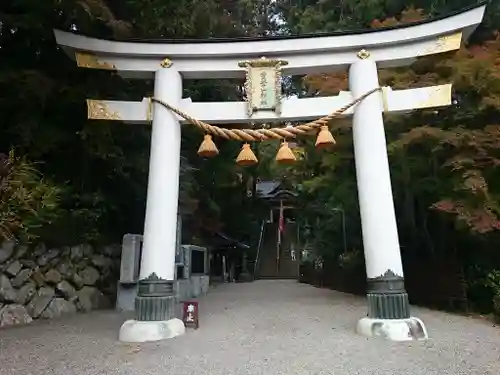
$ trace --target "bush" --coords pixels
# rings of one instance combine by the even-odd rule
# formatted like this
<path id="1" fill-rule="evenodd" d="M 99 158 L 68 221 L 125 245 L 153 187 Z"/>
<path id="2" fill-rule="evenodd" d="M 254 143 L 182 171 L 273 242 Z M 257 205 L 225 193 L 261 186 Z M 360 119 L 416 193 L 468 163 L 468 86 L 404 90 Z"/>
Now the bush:
<path id="1" fill-rule="evenodd" d="M 354 249 L 342 254 L 338 256 L 338 263 L 339 267 L 348 270 L 352 270 L 361 267 L 364 269 L 364 255 L 360 250 Z"/>
<path id="2" fill-rule="evenodd" d="M 493 313 L 495 320 L 495 322 L 500 324 L 500 293 L 498 294 L 496 294 L 493 298 Z"/>
<path id="3" fill-rule="evenodd" d="M 493 293 L 492 303 L 493 307 L 493 314 L 496 322 L 500 323 L 500 270 L 494 270 L 489 273 L 486 279 L 486 286 L 490 288 Z"/>
<path id="4" fill-rule="evenodd" d="M 0 236 L 1 240 L 16 238 L 27 241 L 38 237 L 37 232 L 44 224 L 51 223 L 57 216 L 59 188 L 45 181 L 34 165 L 23 157 L 16 157 L 12 150 L 8 156 L 0 153 Z"/>

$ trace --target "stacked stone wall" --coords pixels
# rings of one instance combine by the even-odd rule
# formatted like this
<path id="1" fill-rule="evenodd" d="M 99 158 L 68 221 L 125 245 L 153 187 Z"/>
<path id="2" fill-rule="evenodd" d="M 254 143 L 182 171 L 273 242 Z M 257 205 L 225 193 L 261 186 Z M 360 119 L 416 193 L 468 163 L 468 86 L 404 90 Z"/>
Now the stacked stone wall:
<path id="1" fill-rule="evenodd" d="M 68 247 L 48 248 L 42 243 L 35 246 L 17 245 L 10 241 L 5 241 L 0 248 L 0 328 L 16 325 L 28 324 L 37 319 L 48 319 L 74 313 L 114 307 L 116 295 L 116 286 L 119 275 L 121 248 L 118 244 L 104 247 L 93 247 L 89 245 L 80 245 Z"/>

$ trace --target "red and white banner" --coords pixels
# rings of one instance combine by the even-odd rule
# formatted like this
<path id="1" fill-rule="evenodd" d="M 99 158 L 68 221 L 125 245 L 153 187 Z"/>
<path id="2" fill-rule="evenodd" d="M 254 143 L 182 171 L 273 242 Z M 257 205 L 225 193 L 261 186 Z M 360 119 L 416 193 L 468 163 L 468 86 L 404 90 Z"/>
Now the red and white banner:
<path id="1" fill-rule="evenodd" d="M 280 200 L 280 210 L 279 214 L 278 233 L 278 246 L 280 246 L 281 245 L 282 235 L 284 231 L 284 213 L 283 202 L 284 201 Z"/>

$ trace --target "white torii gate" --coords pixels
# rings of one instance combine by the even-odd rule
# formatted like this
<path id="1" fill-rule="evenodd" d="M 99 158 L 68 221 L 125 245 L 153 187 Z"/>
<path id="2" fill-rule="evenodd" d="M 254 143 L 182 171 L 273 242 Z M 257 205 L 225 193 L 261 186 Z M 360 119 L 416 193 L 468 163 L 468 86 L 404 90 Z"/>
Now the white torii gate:
<path id="1" fill-rule="evenodd" d="M 408 25 L 367 31 L 288 37 L 192 40 L 152 40 L 120 41 L 102 40 L 55 30 L 56 40 L 77 63 L 79 67 L 116 71 L 123 77 L 155 80 L 154 97 L 208 123 L 251 123 L 313 119 L 324 116 L 379 86 L 377 69 L 409 65 L 419 57 L 457 50 L 481 22 L 485 11 L 486 2 L 447 16 Z M 368 288 L 368 315 L 358 321 L 357 332 L 369 336 L 380 336 L 397 341 L 428 338 L 423 321 L 410 316 L 408 297 L 404 287 L 403 272 L 392 193 L 383 119 L 383 112 L 403 112 L 418 109 L 451 105 L 451 84 L 423 88 L 393 91 L 386 88 L 369 96 L 343 115 L 353 115 L 353 133 L 357 180 Z M 120 121 L 143 124 L 153 121 L 147 203 L 138 295 L 136 302 L 136 319 L 124 323 L 120 331 L 120 340 L 131 342 L 152 341 L 176 336 L 184 333 L 184 325 L 175 315 L 173 288 L 175 257 L 179 169 L 182 119 L 160 104 L 145 99 L 140 102 L 88 100 L 88 118 Z M 273 62 L 271 74 L 299 75 L 328 72 L 349 66 L 349 92 L 341 92 L 338 96 L 301 99 L 280 99 L 280 84 L 260 83 L 247 86 L 249 100 L 244 102 L 201 103 L 182 98 L 182 80 L 231 78 L 247 76 L 247 84 L 256 73 L 269 73 L 269 69 L 252 68 L 252 64 L 238 64 L 243 60 L 262 57 Z M 268 103 L 257 103 L 263 96 L 267 97 Z M 270 97 L 264 90 L 274 90 Z"/>

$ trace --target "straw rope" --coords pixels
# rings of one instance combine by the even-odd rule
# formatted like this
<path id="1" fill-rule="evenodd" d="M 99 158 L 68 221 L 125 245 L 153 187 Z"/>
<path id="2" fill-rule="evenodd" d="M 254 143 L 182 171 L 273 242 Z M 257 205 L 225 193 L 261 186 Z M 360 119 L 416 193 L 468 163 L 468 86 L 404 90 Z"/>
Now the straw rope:
<path id="1" fill-rule="evenodd" d="M 186 120 L 190 123 L 206 133 L 228 139 L 247 142 L 256 141 L 262 141 L 272 139 L 294 138 L 299 135 L 303 135 L 327 125 L 329 121 L 337 117 L 372 94 L 381 90 L 380 86 L 367 92 L 341 108 L 330 114 L 313 121 L 295 127 L 262 129 L 253 129 L 249 128 L 241 129 L 229 129 L 209 124 L 194 118 L 185 112 L 171 105 L 166 102 L 156 98 L 151 98 L 151 101 L 162 105 Z"/>

